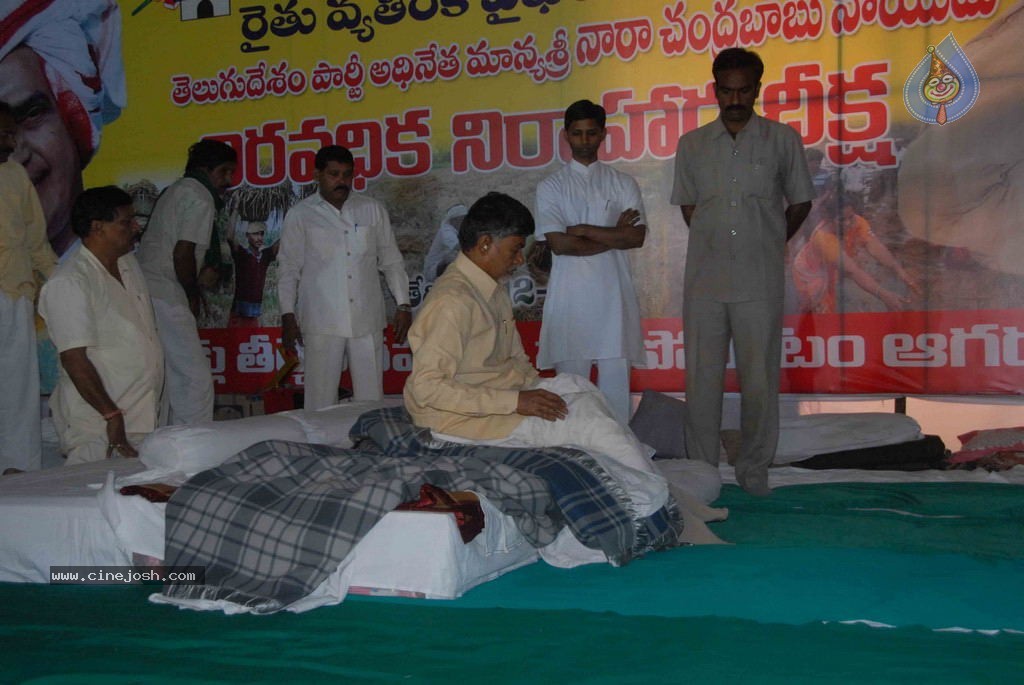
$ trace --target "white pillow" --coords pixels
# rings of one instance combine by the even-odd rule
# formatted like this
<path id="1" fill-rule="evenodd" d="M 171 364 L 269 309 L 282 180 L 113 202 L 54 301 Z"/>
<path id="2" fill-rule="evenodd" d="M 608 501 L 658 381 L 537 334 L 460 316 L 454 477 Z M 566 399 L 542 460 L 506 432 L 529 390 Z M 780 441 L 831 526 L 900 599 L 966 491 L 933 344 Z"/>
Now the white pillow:
<path id="1" fill-rule="evenodd" d="M 402 404 L 402 398 L 398 397 L 375 401 L 350 401 L 313 411 L 295 410 L 283 414 L 299 423 L 304 431 L 306 442 L 348 448 L 352 446 L 348 432 L 362 413 L 375 409 Z"/>
<path id="2" fill-rule="evenodd" d="M 774 465 L 787 464 L 817 455 L 840 451 L 908 442 L 922 438 L 920 426 L 913 418 L 904 414 L 875 412 L 871 413 L 826 413 L 784 418 L 780 422 L 779 440 Z"/>
<path id="3" fill-rule="evenodd" d="M 224 421 L 211 421 L 185 426 L 169 426 L 161 428 L 147 436 L 140 447 L 140 461 L 148 467 L 180 471 L 191 474 L 217 466 L 244 449 L 262 441 L 279 440 L 298 442 L 307 442 L 307 436 L 301 423 L 290 416 L 276 414 Z"/>
<path id="4" fill-rule="evenodd" d="M 664 459 L 655 461 L 654 465 L 671 485 L 680 489 L 703 504 L 710 504 L 719 498 L 721 487 L 721 478 L 719 468 L 701 460 L 683 459 Z"/>

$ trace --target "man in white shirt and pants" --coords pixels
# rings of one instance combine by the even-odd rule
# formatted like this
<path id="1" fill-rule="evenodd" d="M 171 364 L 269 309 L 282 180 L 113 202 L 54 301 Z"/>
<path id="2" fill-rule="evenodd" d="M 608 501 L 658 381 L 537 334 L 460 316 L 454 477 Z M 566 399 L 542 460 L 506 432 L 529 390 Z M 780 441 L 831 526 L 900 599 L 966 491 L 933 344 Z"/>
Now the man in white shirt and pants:
<path id="1" fill-rule="evenodd" d="M 150 291 L 166 362 L 166 399 L 169 404 L 167 422 L 171 424 L 189 424 L 213 420 L 214 392 L 210 363 L 198 337 L 197 320 L 202 304 L 200 284 L 206 252 L 212 241 L 216 250 L 219 241 L 213 241 L 214 225 L 222 214 L 224 192 L 230 187 L 237 163 L 237 154 L 228 144 L 214 140 L 201 140 L 190 147 L 185 176 L 168 187 L 158 199 L 140 244 L 138 258 Z"/>
<path id="2" fill-rule="evenodd" d="M 597 364 L 597 383 L 620 421 L 627 423 L 631 412 L 630 367 L 644 364 L 644 351 L 638 303 L 626 251 L 643 245 L 647 231 L 639 187 L 634 179 L 598 161 L 598 150 L 605 137 L 605 108 L 586 99 L 572 103 L 565 113 L 565 135 L 573 154 L 570 162 L 537 186 L 536 240 L 547 241 L 554 256 L 544 309 L 537 362 L 539 368 L 554 368 L 560 373 L 573 373 L 589 379 L 592 366 Z"/>
<path id="3" fill-rule="evenodd" d="M 61 265 L 41 291 L 39 308 L 61 357 L 61 375 L 50 401 L 54 422 L 68 465 L 101 460 L 114 456 L 135 457 L 142 438 L 157 427 L 164 373 L 163 353 L 156 330 L 153 308 L 141 269 L 132 253 L 139 233 L 131 197 L 119 187 L 109 186 L 86 190 L 77 198 L 72 210 L 72 229 L 82 239 L 82 246 Z"/>
<path id="4" fill-rule="evenodd" d="M 314 158 L 319 191 L 293 206 L 285 217 L 278 257 L 278 290 L 282 321 L 282 342 L 286 350 L 294 350 L 296 342 L 304 346 L 305 409 L 314 410 L 337 403 L 339 379 L 347 358 L 355 400 L 377 400 L 383 396 L 383 330 L 386 324 L 384 300 L 378 273 L 382 273 L 398 306 L 393 324 L 395 342 L 403 343 L 412 318 L 408 289 L 409 280 L 390 223 L 389 215 L 381 203 L 364 196 L 350 194 L 355 162 L 349 149 L 337 145 L 322 148 Z"/>

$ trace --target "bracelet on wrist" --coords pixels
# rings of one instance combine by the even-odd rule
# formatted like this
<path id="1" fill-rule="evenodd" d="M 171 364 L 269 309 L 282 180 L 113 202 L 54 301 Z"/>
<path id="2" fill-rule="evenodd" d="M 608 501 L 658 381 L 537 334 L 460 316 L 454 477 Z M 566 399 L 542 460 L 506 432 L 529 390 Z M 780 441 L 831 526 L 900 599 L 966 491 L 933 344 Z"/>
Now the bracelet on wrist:
<path id="1" fill-rule="evenodd" d="M 107 413 L 102 415 L 103 420 L 108 422 L 117 416 L 124 416 L 124 411 L 119 408 Z"/>

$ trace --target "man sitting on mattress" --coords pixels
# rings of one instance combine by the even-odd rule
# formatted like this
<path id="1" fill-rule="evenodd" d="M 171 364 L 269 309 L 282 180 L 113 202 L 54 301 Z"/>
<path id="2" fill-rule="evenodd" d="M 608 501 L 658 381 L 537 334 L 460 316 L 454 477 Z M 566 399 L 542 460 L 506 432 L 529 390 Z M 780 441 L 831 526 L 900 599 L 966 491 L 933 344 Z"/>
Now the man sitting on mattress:
<path id="1" fill-rule="evenodd" d="M 665 480 L 657 473 L 650 458 L 652 452 L 615 419 L 601 392 L 587 380 L 569 373 L 542 380 L 528 359 L 516 329 L 511 302 L 505 283 L 512 271 L 522 264 L 525 239 L 534 231 L 534 220 L 525 205 L 506 195 L 492 192 L 475 202 L 459 228 L 460 253 L 434 285 L 407 335 L 413 352 L 413 368 L 404 390 L 405 405 L 416 425 L 429 428 L 436 440 L 521 447 L 572 446 L 586 450 L 620 483 L 640 515 L 650 515 L 666 504 L 668 492 Z"/>

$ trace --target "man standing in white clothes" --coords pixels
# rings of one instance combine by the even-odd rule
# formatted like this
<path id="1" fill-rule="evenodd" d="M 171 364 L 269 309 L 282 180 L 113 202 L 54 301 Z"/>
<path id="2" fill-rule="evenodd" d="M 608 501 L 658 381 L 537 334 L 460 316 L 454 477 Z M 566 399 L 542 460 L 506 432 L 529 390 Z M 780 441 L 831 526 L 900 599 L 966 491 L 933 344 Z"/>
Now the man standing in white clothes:
<path id="1" fill-rule="evenodd" d="M 39 377 L 33 302 L 37 291 L 37 273 L 48 278 L 55 268 L 58 259 L 47 241 L 46 219 L 37 194 L 25 169 L 15 161 L 9 159 L 16 146 L 17 123 L 9 105 L 0 101 L 0 351 L 0 374 L 5 386 L 0 395 L 0 472 L 9 468 L 22 470 L 39 469 L 41 460 L 41 434 Z"/>
<path id="2" fill-rule="evenodd" d="M 378 273 L 382 273 L 398 305 L 393 324 L 395 342 L 404 342 L 411 320 L 407 274 L 391 226 L 389 216 L 382 204 L 370 198 L 350 193 L 355 161 L 349 149 L 334 145 L 319 149 L 315 159 L 318 192 L 294 205 L 286 215 L 280 243 L 278 289 L 282 321 L 282 342 L 286 350 L 294 350 L 296 342 L 304 346 L 305 395 L 304 408 L 314 410 L 337 403 L 339 379 L 347 358 L 355 400 L 374 400 L 382 398 L 383 350 L 383 331 L 385 327 L 385 305 Z"/>
<path id="3" fill-rule="evenodd" d="M 166 361 L 166 398 L 168 405 L 167 424 L 188 424 L 213 420 L 214 392 L 210 364 L 199 340 L 196 322 L 202 303 L 199 279 L 210 243 L 217 249 L 220 241 L 213 239 L 216 223 L 223 230 L 223 193 L 230 187 L 237 160 L 236 152 L 226 143 L 212 140 L 202 140 L 190 146 L 185 175 L 166 189 L 158 199 L 140 244 L 138 259 L 147 280 Z"/>
<path id="4" fill-rule="evenodd" d="M 157 427 L 164 373 L 163 357 L 146 283 L 133 252 L 139 233 L 131 197 L 119 187 L 108 186 L 86 190 L 77 197 L 72 209 L 72 229 L 82 242 L 82 247 L 62 263 L 40 293 L 40 310 L 60 355 L 61 375 L 50 402 L 58 435 L 69 465 L 116 457 L 135 457 L 140 440 Z"/>
<path id="5" fill-rule="evenodd" d="M 537 186 L 536 240 L 547 241 L 554 256 L 544 309 L 537 364 L 539 368 L 554 368 L 560 373 L 573 373 L 589 379 L 592 366 L 597 364 L 597 384 L 622 423 L 629 422 L 630 408 L 630 367 L 644 364 L 644 353 L 638 303 L 626 251 L 642 246 L 647 232 L 640 190 L 634 179 L 598 161 L 598 150 L 606 134 L 604 108 L 586 99 L 571 104 L 565 114 L 565 135 L 572 152 L 572 161 Z"/>

